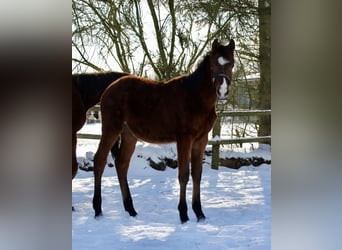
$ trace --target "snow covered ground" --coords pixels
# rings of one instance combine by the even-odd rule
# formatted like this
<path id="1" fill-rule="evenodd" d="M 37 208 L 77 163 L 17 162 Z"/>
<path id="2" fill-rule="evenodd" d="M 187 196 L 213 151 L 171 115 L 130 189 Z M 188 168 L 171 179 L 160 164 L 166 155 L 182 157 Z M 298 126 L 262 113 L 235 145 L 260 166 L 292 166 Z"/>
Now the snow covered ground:
<path id="1" fill-rule="evenodd" d="M 197 223 L 195 215 L 191 208 L 191 198 L 192 182 L 190 178 L 187 190 L 188 211 L 190 220 L 184 224 L 180 223 L 177 207 L 178 201 L 179 187 L 177 177 L 177 169 L 168 168 L 164 171 L 158 171 L 151 168 L 146 160 L 149 157 L 156 160 L 160 157 L 176 157 L 176 144 L 159 145 L 139 142 L 132 157 L 128 178 L 135 207 L 138 213 L 137 217 L 132 218 L 124 210 L 122 203 L 120 190 L 115 168 L 106 167 L 102 181 L 102 204 L 104 216 L 100 219 L 94 219 L 94 212 L 92 208 L 93 184 L 93 173 L 80 170 L 73 181 L 72 188 L 72 203 L 76 211 L 72 213 L 72 244 L 74 250 L 97 249 L 190 249 L 252 249 L 271 249 L 271 165 L 262 164 L 258 167 L 246 166 L 237 170 L 221 167 L 217 170 L 211 170 L 210 165 L 211 157 L 206 157 L 203 166 L 203 171 L 201 187 L 201 195 L 203 210 L 207 218 L 202 222 Z M 271 159 L 270 148 L 252 150 L 248 147 L 238 150 L 224 149 L 220 157 L 249 157 L 254 156 L 263 157 L 266 161 Z M 96 151 L 99 140 L 91 140 L 79 139 L 77 153 L 79 162 L 88 161 Z M 82 132 L 92 132 L 93 124 L 84 128 Z M 113 161 L 109 155 L 108 161 Z"/>

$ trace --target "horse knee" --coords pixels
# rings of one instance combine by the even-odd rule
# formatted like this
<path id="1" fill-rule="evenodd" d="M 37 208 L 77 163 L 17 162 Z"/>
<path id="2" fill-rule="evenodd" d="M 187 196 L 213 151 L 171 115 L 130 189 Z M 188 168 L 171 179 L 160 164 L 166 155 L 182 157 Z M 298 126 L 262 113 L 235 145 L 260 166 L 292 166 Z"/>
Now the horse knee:
<path id="1" fill-rule="evenodd" d="M 94 166 L 95 168 L 103 165 L 104 166 L 106 164 L 107 160 L 107 156 L 105 155 L 101 152 L 97 151 L 94 156 Z"/>
<path id="2" fill-rule="evenodd" d="M 185 172 L 187 173 L 179 174 L 178 178 L 179 180 L 179 182 L 180 184 L 187 185 L 187 184 L 189 180 L 189 172 Z"/>
<path id="3" fill-rule="evenodd" d="M 192 171 L 192 174 L 191 172 L 193 182 L 198 184 L 200 183 L 202 178 L 202 174 L 201 172 L 199 173 Z"/>
<path id="4" fill-rule="evenodd" d="M 72 178 L 73 180 L 76 175 L 78 170 L 76 166 L 76 169 L 74 166 L 72 169 Z"/>

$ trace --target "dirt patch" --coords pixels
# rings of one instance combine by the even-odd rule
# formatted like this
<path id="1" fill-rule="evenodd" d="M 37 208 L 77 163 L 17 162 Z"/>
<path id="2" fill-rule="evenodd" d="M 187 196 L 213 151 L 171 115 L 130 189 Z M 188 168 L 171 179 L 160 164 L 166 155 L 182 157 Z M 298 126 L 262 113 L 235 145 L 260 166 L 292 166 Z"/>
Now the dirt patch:
<path id="1" fill-rule="evenodd" d="M 220 158 L 220 166 L 222 166 L 234 169 L 238 169 L 243 166 L 251 166 L 251 165 L 255 167 L 259 166 L 262 164 L 271 164 L 271 160 L 266 160 L 261 157 L 241 158 L 242 157 L 234 158 L 236 157 L 233 157 L 229 158 Z M 177 160 L 165 157 L 161 158 L 157 158 L 160 160 L 157 162 L 153 161 L 150 157 L 146 159 L 148 161 L 150 166 L 155 169 L 159 171 L 162 171 L 166 169 L 166 167 L 170 167 L 174 169 L 178 167 L 178 165 Z"/>
<path id="2" fill-rule="evenodd" d="M 261 157 L 243 158 L 237 157 L 239 158 L 232 157 L 230 158 L 220 158 L 220 165 L 223 166 L 234 169 L 238 169 L 243 166 L 249 166 L 251 165 L 255 167 L 259 166 L 262 164 L 271 164 L 271 160 L 266 160 Z"/>

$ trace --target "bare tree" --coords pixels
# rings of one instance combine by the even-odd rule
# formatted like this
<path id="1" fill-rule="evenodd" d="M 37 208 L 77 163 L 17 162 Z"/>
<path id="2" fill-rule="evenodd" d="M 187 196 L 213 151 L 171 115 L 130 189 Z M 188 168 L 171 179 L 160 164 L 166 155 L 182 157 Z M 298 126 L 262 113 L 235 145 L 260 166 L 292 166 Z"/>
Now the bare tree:
<path id="1" fill-rule="evenodd" d="M 230 25 L 230 16 L 222 11 L 220 1 L 211 6 L 210 10 L 205 12 L 194 9 L 195 4 L 187 1 L 162 0 L 154 1 L 150 0 L 142 1 L 136 0 L 128 1 L 118 0 L 110 1 L 104 0 L 100 1 L 90 0 L 73 0 L 73 58 L 74 72 L 86 67 L 98 70 L 105 68 L 109 69 L 113 68 L 114 63 L 118 65 L 122 71 L 147 76 L 151 72 L 149 76 L 160 80 L 164 80 L 188 72 L 189 68 L 201 57 L 213 39 L 219 36 L 228 40 L 227 31 Z M 204 25 L 201 20 L 212 20 Z M 217 16 L 217 20 L 208 17 L 208 15 Z"/>
<path id="2" fill-rule="evenodd" d="M 126 72 L 159 80 L 166 80 L 178 75 L 186 73 L 193 67 L 198 59 L 206 52 L 214 38 L 218 38 L 222 41 L 227 41 L 231 38 L 235 39 L 237 46 L 233 80 L 242 82 L 248 91 L 249 98 L 253 101 L 253 106 L 262 109 L 270 109 L 270 8 L 271 0 L 152 0 L 72 0 L 73 23 L 73 32 L 72 36 L 73 54 L 73 71 L 102 70 L 119 69 Z M 270 118 L 260 118 L 258 125 L 259 135 L 270 135 Z M 253 74 L 261 75 L 256 91 L 250 84 L 248 77 Z M 234 83 L 228 101 L 230 107 L 237 107 L 235 95 L 236 88 Z M 258 92 L 257 99 L 252 92 Z"/>

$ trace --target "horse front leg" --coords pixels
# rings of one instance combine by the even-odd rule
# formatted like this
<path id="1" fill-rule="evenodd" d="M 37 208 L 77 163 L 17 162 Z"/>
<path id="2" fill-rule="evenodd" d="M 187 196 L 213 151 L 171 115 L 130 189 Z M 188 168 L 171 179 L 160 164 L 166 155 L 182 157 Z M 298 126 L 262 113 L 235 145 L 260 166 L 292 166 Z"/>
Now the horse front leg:
<path id="1" fill-rule="evenodd" d="M 189 180 L 189 164 L 191 147 L 191 143 L 192 143 L 190 138 L 181 138 L 183 139 L 177 141 L 178 163 L 178 178 L 180 186 L 180 194 L 178 208 L 181 222 L 184 223 L 188 221 L 189 219 L 187 212 L 186 193 L 186 187 Z"/>
<path id="2" fill-rule="evenodd" d="M 193 145 L 191 153 L 191 172 L 193 183 L 192 202 L 192 206 L 194 212 L 195 212 L 198 221 L 201 221 L 205 219 L 205 216 L 202 210 L 200 195 L 200 185 L 202 173 L 202 167 L 203 155 L 207 142 L 208 142 L 207 135 L 206 135 L 201 138 L 193 143 Z"/>

